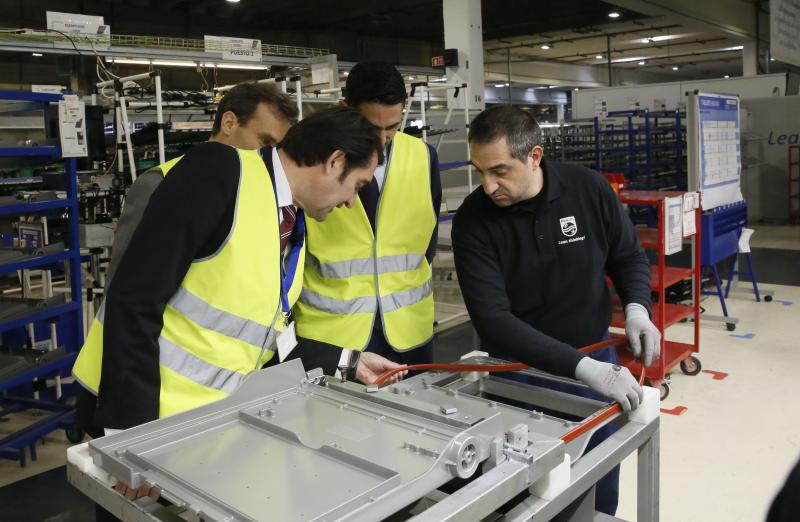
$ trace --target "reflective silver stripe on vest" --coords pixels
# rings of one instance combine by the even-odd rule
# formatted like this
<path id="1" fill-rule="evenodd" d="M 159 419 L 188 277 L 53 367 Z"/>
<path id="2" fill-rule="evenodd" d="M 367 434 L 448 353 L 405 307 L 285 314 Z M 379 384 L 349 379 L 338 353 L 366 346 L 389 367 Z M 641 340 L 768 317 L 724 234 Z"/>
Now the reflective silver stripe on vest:
<path id="1" fill-rule="evenodd" d="M 301 293 L 299 300 L 304 304 L 322 311 L 339 315 L 347 315 L 359 313 L 373 313 L 377 311 L 377 301 L 375 297 L 361 297 L 350 300 L 339 300 L 330 298 L 304 288 Z M 432 294 L 432 282 L 430 279 L 423 284 L 412 289 L 400 291 L 381 297 L 381 307 L 384 313 L 392 312 L 403 307 L 409 306 L 421 301 Z"/>
<path id="2" fill-rule="evenodd" d="M 269 332 L 269 327 L 259 323 L 216 308 L 182 287 L 180 286 L 169 302 L 171 306 L 186 317 L 200 326 L 226 336 L 231 337 L 261 348 L 266 339 Z"/>
<path id="3" fill-rule="evenodd" d="M 307 289 L 303 288 L 300 296 L 299 301 L 311 307 L 327 312 L 339 315 L 348 315 L 358 313 L 374 313 L 377 309 L 377 300 L 374 296 L 356 298 L 351 300 L 338 300 L 327 297 Z"/>
<path id="4" fill-rule="evenodd" d="M 207 362 L 170 341 L 162 336 L 158 339 L 160 350 L 160 363 L 186 378 L 198 384 L 227 393 L 233 393 L 241 384 L 246 376 L 240 373 L 221 368 Z"/>
<path id="5" fill-rule="evenodd" d="M 407 290 L 400 291 L 381 297 L 381 308 L 384 313 L 388 313 L 398 309 L 412 305 L 421 301 L 432 294 L 432 280 L 430 279 L 423 284 L 417 287 Z"/>
<path id="6" fill-rule="evenodd" d="M 306 258 L 306 265 L 311 267 L 324 278 L 339 279 L 362 275 L 375 275 L 373 258 L 359 258 L 335 262 L 323 263 L 308 252 Z M 402 272 L 416 270 L 422 263 L 425 256 L 414 254 L 402 254 L 390 256 L 384 256 L 377 258 L 377 264 L 378 274 Z"/>

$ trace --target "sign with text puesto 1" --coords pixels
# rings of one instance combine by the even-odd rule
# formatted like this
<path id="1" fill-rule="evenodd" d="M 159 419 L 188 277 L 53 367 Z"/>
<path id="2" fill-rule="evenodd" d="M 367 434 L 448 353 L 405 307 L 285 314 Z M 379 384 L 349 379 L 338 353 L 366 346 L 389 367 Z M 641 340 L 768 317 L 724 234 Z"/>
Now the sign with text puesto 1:
<path id="1" fill-rule="evenodd" d="M 737 202 L 743 199 L 740 187 L 741 169 L 741 152 L 739 118 L 740 110 L 739 97 L 733 96 L 712 94 L 700 92 L 690 96 L 689 117 L 689 166 L 691 187 L 701 192 L 703 210 L 708 210 L 723 205 Z"/>
<path id="2" fill-rule="evenodd" d="M 262 49 L 260 40 L 241 38 L 212 36 L 204 35 L 205 51 L 213 53 L 221 52 L 221 58 L 225 60 L 231 60 L 261 62 L 262 58 Z"/>

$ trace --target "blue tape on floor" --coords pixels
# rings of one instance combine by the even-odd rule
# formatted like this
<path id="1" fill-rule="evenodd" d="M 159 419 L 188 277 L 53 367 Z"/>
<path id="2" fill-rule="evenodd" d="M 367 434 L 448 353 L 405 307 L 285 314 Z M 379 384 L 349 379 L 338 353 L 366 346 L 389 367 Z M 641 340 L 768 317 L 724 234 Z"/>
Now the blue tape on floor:
<path id="1" fill-rule="evenodd" d="M 775 302 L 777 302 L 781 303 L 785 306 L 790 306 L 794 304 L 794 302 L 790 301 L 779 300 L 775 300 Z"/>
<path id="2" fill-rule="evenodd" d="M 744 339 L 750 339 L 754 338 L 756 334 L 754 333 L 749 333 L 745 334 L 728 334 L 732 337 Z"/>

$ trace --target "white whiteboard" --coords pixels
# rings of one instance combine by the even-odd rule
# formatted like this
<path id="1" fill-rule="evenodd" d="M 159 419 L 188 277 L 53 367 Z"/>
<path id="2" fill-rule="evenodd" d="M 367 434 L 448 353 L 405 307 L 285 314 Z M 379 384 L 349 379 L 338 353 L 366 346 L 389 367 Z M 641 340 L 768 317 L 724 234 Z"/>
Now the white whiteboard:
<path id="1" fill-rule="evenodd" d="M 741 172 L 741 143 L 739 122 L 740 102 L 738 97 L 704 92 L 695 92 L 689 95 L 687 110 L 687 138 L 689 185 L 690 189 L 701 192 L 702 210 L 709 210 L 719 206 L 737 202 L 743 199 L 740 188 Z"/>

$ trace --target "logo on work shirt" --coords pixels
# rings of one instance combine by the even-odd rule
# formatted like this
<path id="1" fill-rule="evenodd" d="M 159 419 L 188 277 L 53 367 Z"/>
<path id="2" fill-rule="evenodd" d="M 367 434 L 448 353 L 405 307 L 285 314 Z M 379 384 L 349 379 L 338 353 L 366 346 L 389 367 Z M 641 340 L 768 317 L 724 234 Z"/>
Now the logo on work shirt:
<path id="1" fill-rule="evenodd" d="M 567 237 L 573 237 L 577 232 L 577 226 L 576 221 L 574 216 L 560 218 L 560 224 L 562 233 Z"/>

